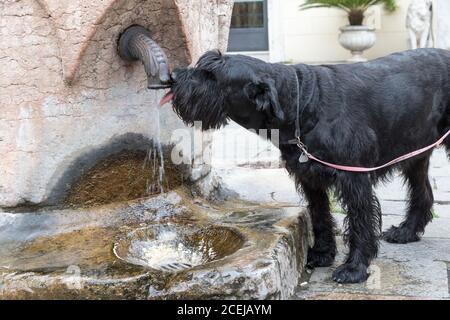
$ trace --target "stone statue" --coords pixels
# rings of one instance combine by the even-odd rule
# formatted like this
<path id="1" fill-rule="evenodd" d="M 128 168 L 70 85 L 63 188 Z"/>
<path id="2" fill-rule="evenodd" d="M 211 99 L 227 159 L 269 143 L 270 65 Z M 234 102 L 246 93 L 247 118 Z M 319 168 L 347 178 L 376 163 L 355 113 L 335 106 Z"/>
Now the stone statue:
<path id="1" fill-rule="evenodd" d="M 450 0 L 435 0 L 434 3 L 435 7 L 434 8 L 434 17 L 437 23 L 436 25 L 437 29 L 436 32 L 435 47 L 450 50 Z"/>
<path id="2" fill-rule="evenodd" d="M 406 22 L 406 26 L 409 31 L 411 46 L 412 49 L 420 48 L 429 47 L 433 46 L 432 22 L 433 12 L 432 4 L 432 0 L 412 0 L 408 8 Z"/>

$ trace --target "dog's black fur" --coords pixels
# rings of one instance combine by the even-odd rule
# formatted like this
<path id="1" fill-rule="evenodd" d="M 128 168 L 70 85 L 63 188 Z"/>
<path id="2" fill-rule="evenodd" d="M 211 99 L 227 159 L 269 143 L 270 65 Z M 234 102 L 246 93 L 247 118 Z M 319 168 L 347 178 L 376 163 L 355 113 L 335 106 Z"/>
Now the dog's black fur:
<path id="1" fill-rule="evenodd" d="M 374 167 L 434 142 L 450 129 L 450 52 L 436 49 L 421 49 L 395 54 L 369 62 L 347 65 L 323 65 L 319 66 L 270 64 L 250 57 L 239 55 L 223 55 L 216 51 L 208 52 L 200 58 L 195 67 L 174 70 L 172 88 L 174 109 L 187 124 L 202 120 L 204 130 L 224 126 L 230 118 L 247 129 L 279 129 L 281 143 L 280 150 L 287 169 L 308 201 L 316 241 L 308 254 L 308 266 L 330 266 L 335 258 L 336 246 L 333 232 L 334 222 L 330 212 L 328 190 L 333 187 L 347 212 L 345 238 L 350 250 L 346 262 L 334 271 L 333 280 L 345 283 L 363 282 L 368 276 L 367 269 L 372 259 L 376 258 L 381 227 L 381 213 L 379 204 L 373 190 L 373 184 L 390 176 L 395 167 L 400 170 L 409 186 L 409 206 L 405 220 L 397 227 L 393 226 L 382 235 L 387 242 L 406 243 L 418 240 L 428 222 L 432 219 L 433 192 L 427 175 L 431 151 L 393 167 L 369 174 L 338 171 L 313 161 L 299 163 L 300 149 L 295 145 L 282 143 L 294 138 L 297 112 L 296 99 L 300 104 L 301 138 L 313 155 L 329 162 L 351 166 Z M 444 143 L 450 157 L 450 136 Z"/>

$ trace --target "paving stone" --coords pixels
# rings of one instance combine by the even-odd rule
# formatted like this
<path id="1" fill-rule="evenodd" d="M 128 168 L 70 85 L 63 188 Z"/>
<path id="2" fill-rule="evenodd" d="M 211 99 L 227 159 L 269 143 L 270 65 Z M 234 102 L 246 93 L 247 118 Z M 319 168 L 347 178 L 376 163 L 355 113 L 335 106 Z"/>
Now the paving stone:
<path id="1" fill-rule="evenodd" d="M 450 240 L 439 240 L 425 239 L 418 243 L 403 245 L 397 245 L 381 243 L 379 257 L 372 262 L 371 269 L 371 275 L 366 283 L 356 284 L 338 284 L 331 280 L 332 271 L 344 260 L 346 250 L 340 237 L 339 240 L 339 253 L 333 268 L 318 268 L 312 273 L 307 290 L 299 290 L 297 295 L 306 298 L 320 294 L 352 294 L 412 297 L 424 299 L 445 299 L 449 298 L 447 271 L 447 265 L 443 260 L 450 257 L 448 250 Z M 447 251 L 446 255 L 442 255 L 442 251 Z"/>
<path id="2" fill-rule="evenodd" d="M 402 300 L 419 299 L 421 298 L 413 297 L 398 296 L 380 295 L 363 294 L 357 293 L 339 293 L 332 292 L 328 293 L 318 293 L 313 295 L 303 296 L 299 293 L 295 298 L 310 300 Z"/>
<path id="3" fill-rule="evenodd" d="M 217 173 L 220 177 L 225 187 L 232 190 L 238 194 L 240 198 L 249 201 L 271 203 L 269 202 L 286 203 L 296 205 L 300 203 L 300 198 L 297 192 L 293 181 L 289 176 L 286 169 L 265 169 L 243 168 L 235 168 L 231 169 L 226 169 L 218 170 Z"/>
<path id="4" fill-rule="evenodd" d="M 435 204 L 434 206 L 434 210 L 438 217 L 442 218 L 446 218 L 450 219 L 450 204 L 445 205 Z M 450 229 L 449 232 L 450 234 Z"/>

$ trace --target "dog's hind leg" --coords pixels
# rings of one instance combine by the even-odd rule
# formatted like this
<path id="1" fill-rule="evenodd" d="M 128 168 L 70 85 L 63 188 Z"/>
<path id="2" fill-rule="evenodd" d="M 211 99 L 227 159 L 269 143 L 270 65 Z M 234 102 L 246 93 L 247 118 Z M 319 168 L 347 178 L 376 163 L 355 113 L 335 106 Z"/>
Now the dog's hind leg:
<path id="1" fill-rule="evenodd" d="M 446 134 L 450 128 L 450 102 L 447 107 L 447 110 L 443 120 L 444 125 L 443 127 L 442 134 Z M 450 161 L 450 136 L 448 136 L 444 141 L 444 146 L 446 149 L 448 158 Z"/>
<path id="2" fill-rule="evenodd" d="M 450 136 L 448 136 L 444 141 L 444 145 L 446 149 L 447 153 L 447 156 L 450 161 Z M 450 131 L 450 128 L 449 129 Z"/>
<path id="3" fill-rule="evenodd" d="M 329 198 L 325 189 L 322 188 L 316 189 L 306 184 L 301 185 L 304 195 L 308 202 L 308 207 L 312 222 L 315 240 L 313 247 L 309 249 L 308 254 L 307 267 L 310 268 L 331 266 L 334 260 L 336 253 L 336 244 L 334 234 L 334 221 L 330 211 Z"/>
<path id="4" fill-rule="evenodd" d="M 409 193 L 408 209 L 406 219 L 397 227 L 393 226 L 385 232 L 383 234 L 383 239 L 388 242 L 393 243 L 407 243 L 421 240 L 420 236 L 424 231 L 427 224 L 432 220 L 433 193 L 428 176 L 428 172 L 430 156 L 426 156 L 428 157 L 416 160 L 408 165 L 404 170 L 404 176 L 408 183 Z"/>
<path id="5" fill-rule="evenodd" d="M 450 161 L 450 136 L 448 137 L 444 140 L 444 145 L 446 149 L 447 152 L 447 156 Z"/>
<path id="6" fill-rule="evenodd" d="M 337 182 L 337 188 L 343 205 L 347 212 L 344 240 L 349 247 L 349 253 L 344 264 L 338 267 L 333 273 L 333 280 L 342 283 L 356 283 L 365 281 L 368 276 L 368 267 L 372 259 L 376 257 L 378 250 L 378 240 L 381 229 L 381 212 L 378 200 L 375 196 L 369 176 L 364 174 L 358 174 L 342 173 Z"/>

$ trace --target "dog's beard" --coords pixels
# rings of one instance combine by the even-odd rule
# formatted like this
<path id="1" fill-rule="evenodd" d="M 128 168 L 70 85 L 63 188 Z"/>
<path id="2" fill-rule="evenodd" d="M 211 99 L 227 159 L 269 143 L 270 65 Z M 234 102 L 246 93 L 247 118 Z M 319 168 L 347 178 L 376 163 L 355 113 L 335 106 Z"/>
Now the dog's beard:
<path id="1" fill-rule="evenodd" d="M 225 108 L 225 99 L 223 93 L 218 87 L 216 81 L 209 79 L 202 79 L 201 81 L 188 79 L 184 81 L 180 80 L 172 86 L 171 93 L 168 98 L 172 97 L 173 109 L 185 124 L 193 126 L 195 122 L 200 121 L 202 126 L 202 130 L 217 129 L 227 124 L 228 120 Z"/>

